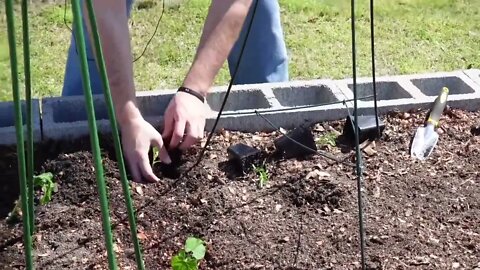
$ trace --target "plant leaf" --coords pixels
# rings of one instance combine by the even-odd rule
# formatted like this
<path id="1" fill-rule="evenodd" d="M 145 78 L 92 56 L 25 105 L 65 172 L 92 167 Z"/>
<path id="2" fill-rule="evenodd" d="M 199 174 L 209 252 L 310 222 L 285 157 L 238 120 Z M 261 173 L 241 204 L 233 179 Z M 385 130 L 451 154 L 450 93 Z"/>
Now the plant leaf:
<path id="1" fill-rule="evenodd" d="M 206 250 L 206 248 L 203 241 L 200 239 L 194 237 L 190 237 L 186 239 L 185 247 L 185 251 L 188 252 L 192 252 L 192 254 L 195 259 L 200 260 L 204 258 Z"/>
<path id="2" fill-rule="evenodd" d="M 55 188 L 55 184 L 53 181 L 54 178 L 52 173 L 49 172 L 34 176 L 34 185 L 40 187 L 43 193 L 43 195 L 39 202 L 43 205 L 44 205 L 50 201 L 51 201 L 51 195 L 53 191 Z"/>
<path id="3" fill-rule="evenodd" d="M 157 147 L 153 147 L 152 152 L 153 152 L 152 165 L 152 166 L 159 161 L 157 161 L 157 160 L 159 156 L 159 149 Z"/>
<path id="4" fill-rule="evenodd" d="M 177 255 L 172 258 L 171 265 L 173 270 L 196 270 L 198 269 L 197 264 L 197 260 L 187 255 L 183 249 L 182 251 L 180 251 L 178 255 Z"/>
<path id="5" fill-rule="evenodd" d="M 43 186 L 45 182 L 46 183 L 53 183 L 53 174 L 49 172 L 47 172 L 36 176 L 34 176 L 34 181 L 36 186 L 37 185 Z"/>

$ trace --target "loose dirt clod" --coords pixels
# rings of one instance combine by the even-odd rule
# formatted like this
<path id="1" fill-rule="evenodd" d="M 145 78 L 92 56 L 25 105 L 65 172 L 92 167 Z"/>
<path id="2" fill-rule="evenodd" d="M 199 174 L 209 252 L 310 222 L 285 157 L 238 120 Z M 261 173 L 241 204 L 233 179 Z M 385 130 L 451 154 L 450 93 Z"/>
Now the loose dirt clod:
<path id="1" fill-rule="evenodd" d="M 477 125 L 472 125 L 471 130 L 472 135 L 476 136 L 480 135 L 480 124 L 475 124 Z"/>
<path id="2" fill-rule="evenodd" d="M 227 152 L 230 160 L 237 168 L 237 170 L 243 174 L 251 171 L 252 167 L 260 164 L 261 151 L 255 148 L 245 144 L 240 143 L 231 146 L 227 148 Z"/>
<path id="3" fill-rule="evenodd" d="M 285 135 L 283 135 L 275 140 L 275 146 L 279 154 L 280 152 L 285 158 L 302 157 L 309 156 L 317 150 L 317 147 L 312 133 L 310 129 L 303 127 L 299 127 L 289 132 Z M 297 143 L 299 143 L 307 147 L 303 147 Z"/>

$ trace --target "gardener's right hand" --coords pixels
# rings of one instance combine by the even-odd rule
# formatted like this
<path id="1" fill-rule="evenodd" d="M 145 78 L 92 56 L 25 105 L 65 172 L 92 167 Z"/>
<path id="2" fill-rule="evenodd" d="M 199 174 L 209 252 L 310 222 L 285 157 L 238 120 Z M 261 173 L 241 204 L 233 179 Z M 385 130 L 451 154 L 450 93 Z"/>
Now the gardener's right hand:
<path id="1" fill-rule="evenodd" d="M 159 181 L 159 179 L 153 172 L 149 159 L 148 154 L 151 146 L 157 147 L 159 150 L 159 157 L 160 161 L 167 164 L 171 163 L 171 160 L 166 149 L 163 144 L 162 137 L 158 131 L 140 116 L 122 123 L 121 127 L 123 151 L 131 172 L 134 182 L 145 182 L 144 180 L 151 182 Z"/>

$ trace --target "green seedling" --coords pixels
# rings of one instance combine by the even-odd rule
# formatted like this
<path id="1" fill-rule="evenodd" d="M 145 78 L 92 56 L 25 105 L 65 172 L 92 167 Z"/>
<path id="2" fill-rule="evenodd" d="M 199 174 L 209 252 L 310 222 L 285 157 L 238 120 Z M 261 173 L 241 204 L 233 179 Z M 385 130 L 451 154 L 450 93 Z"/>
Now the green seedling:
<path id="1" fill-rule="evenodd" d="M 54 180 L 53 174 L 49 172 L 45 172 L 47 173 L 39 174 L 41 175 L 34 176 L 34 186 L 37 187 L 41 188 L 43 195 L 40 200 L 41 205 L 45 205 L 47 203 L 51 201 L 52 194 L 55 189 L 56 189 L 56 185 L 53 180 Z"/>
<path id="2" fill-rule="evenodd" d="M 159 155 L 159 151 L 157 147 L 153 147 L 152 151 L 153 153 L 152 163 L 152 167 L 157 163 L 161 161 L 158 159 Z"/>
<path id="3" fill-rule="evenodd" d="M 21 204 L 21 200 L 20 199 L 16 199 L 12 211 L 9 212 L 7 217 L 6 219 L 7 223 L 8 223 L 12 224 L 17 222 L 21 222 L 22 212 Z"/>
<path id="4" fill-rule="evenodd" d="M 317 139 L 316 141 L 317 145 L 321 146 L 328 145 L 329 145 L 335 148 L 336 144 L 337 133 L 332 131 L 324 134 Z"/>
<path id="5" fill-rule="evenodd" d="M 48 172 L 35 176 L 34 177 L 34 186 L 35 188 L 39 187 L 42 191 L 43 195 L 40 200 L 41 205 L 44 205 L 51 201 L 52 194 L 56 189 L 56 185 L 53 180 L 54 178 L 52 173 Z M 9 213 L 7 217 L 7 223 L 14 223 L 21 220 L 22 215 L 21 200 L 17 199 L 15 202 L 13 209 Z"/>
<path id="6" fill-rule="evenodd" d="M 184 248 L 177 255 L 172 258 L 171 265 L 173 270 L 197 270 L 200 261 L 204 258 L 206 251 L 206 247 L 203 240 L 194 237 L 190 237 L 186 240 Z"/>
<path id="7" fill-rule="evenodd" d="M 258 176 L 259 180 L 259 184 L 260 188 L 263 188 L 269 180 L 269 174 L 265 164 L 258 166 L 252 165 L 254 169 L 254 170 Z"/>

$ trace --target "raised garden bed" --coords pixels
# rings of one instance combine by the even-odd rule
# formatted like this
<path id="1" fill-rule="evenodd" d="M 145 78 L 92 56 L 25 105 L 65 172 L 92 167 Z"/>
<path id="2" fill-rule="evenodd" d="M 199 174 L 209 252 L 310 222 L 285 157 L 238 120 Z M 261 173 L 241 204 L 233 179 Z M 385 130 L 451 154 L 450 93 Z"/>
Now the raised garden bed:
<path id="1" fill-rule="evenodd" d="M 266 186 L 260 189 L 255 171 L 239 177 L 227 162 L 227 147 L 235 143 L 244 142 L 268 152 L 274 150 L 273 141 L 279 134 L 247 134 L 225 132 L 215 136 L 202 164 L 183 178 L 162 177 L 160 184 L 131 184 L 147 269 L 169 269 L 171 257 L 179 251 L 188 236 L 200 237 L 207 242 L 207 254 L 199 269 L 359 269 L 358 220 L 355 170 L 317 155 L 300 160 L 269 159 L 266 164 L 270 176 Z M 371 269 L 480 269 L 480 137 L 472 133 L 471 126 L 478 123 L 480 114 L 447 109 L 442 121 L 440 140 L 430 159 L 423 162 L 413 160 L 409 155 L 409 143 L 416 129 L 424 120 L 425 112 L 391 114 L 385 119 L 386 128 L 382 139 L 364 148 L 366 229 L 368 264 Z M 107 263 L 93 165 L 87 139 L 75 143 L 45 144 L 38 147 L 38 171 L 52 171 L 59 186 L 50 203 L 37 208 L 36 219 L 37 232 L 34 238 L 37 269 L 106 269 Z M 0 215 L 0 269 L 24 269 L 20 224 L 8 225 L 4 220 L 18 192 L 14 149 L 1 149 Z M 108 182 L 113 230 L 120 269 L 136 269 L 117 167 L 111 154 L 104 158 L 105 171 Z M 319 147 L 338 156 L 354 161 L 354 151 L 337 142 L 335 147 L 327 138 Z M 325 134 L 333 130 L 341 131 L 345 121 L 318 124 L 312 127 L 316 138 L 326 138 Z M 180 171 L 190 166 L 198 156 L 198 148 L 184 154 Z M 110 143 L 105 151 L 112 153 Z M 163 174 L 156 164 L 158 175 Z"/>

